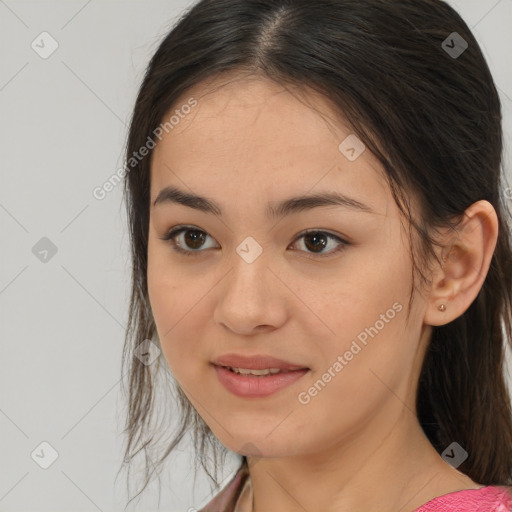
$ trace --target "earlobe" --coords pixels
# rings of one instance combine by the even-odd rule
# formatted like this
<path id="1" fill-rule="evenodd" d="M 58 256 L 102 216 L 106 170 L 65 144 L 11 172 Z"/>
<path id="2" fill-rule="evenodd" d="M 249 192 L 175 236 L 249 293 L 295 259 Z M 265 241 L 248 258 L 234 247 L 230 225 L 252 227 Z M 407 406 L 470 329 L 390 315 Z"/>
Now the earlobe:
<path id="1" fill-rule="evenodd" d="M 455 313 L 454 306 L 458 288 L 458 282 L 454 277 L 454 258 L 450 256 L 451 266 L 447 265 L 448 258 L 443 256 L 443 262 L 442 266 L 437 266 L 434 272 L 429 299 L 427 305 L 427 309 L 425 313 L 424 323 L 434 326 L 439 326 L 450 322 L 459 315 Z"/>
<path id="2" fill-rule="evenodd" d="M 498 221 L 495 210 L 489 202 L 482 200 L 470 206 L 465 212 L 464 219 L 454 232 L 452 229 L 445 231 L 443 243 L 447 255 L 442 258 L 443 264 L 436 267 L 433 272 L 433 277 L 424 320 L 425 324 L 435 326 L 445 325 L 462 315 L 476 298 L 485 280 L 496 245 L 498 234 Z"/>

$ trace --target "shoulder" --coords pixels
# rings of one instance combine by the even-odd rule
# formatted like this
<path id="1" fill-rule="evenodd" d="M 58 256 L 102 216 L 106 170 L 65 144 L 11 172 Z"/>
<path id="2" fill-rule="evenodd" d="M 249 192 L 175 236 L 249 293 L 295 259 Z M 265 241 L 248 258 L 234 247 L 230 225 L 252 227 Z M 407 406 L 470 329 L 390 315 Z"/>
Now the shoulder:
<path id="1" fill-rule="evenodd" d="M 480 512 L 512 512 L 512 487 L 508 486 L 494 486 L 490 485 L 475 489 L 469 489 L 453 492 L 433 499 L 418 508 L 413 512 L 473 512 L 477 510 Z"/>

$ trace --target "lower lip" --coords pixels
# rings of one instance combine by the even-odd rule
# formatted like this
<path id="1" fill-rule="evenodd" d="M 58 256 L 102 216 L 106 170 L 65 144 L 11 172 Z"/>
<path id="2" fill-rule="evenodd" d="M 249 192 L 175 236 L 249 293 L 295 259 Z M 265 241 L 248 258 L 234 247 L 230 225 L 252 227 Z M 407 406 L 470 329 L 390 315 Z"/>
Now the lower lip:
<path id="1" fill-rule="evenodd" d="M 266 376 L 248 376 L 235 373 L 221 366 L 214 365 L 218 377 L 220 381 L 228 391 L 237 396 L 258 398 L 268 396 L 282 389 L 298 380 L 310 370 L 306 369 L 280 373 Z"/>

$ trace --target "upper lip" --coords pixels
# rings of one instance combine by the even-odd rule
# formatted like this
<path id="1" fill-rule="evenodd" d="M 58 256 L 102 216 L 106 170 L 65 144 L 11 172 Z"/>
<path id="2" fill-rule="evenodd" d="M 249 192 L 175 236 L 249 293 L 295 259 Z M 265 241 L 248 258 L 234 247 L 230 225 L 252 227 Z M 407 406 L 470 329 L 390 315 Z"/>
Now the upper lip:
<path id="1" fill-rule="evenodd" d="M 258 355 L 248 356 L 240 354 L 226 354 L 219 357 L 213 361 L 213 365 L 247 369 L 261 370 L 265 369 L 276 368 L 290 371 L 309 368 L 300 365 L 296 365 L 280 359 L 267 355 Z"/>

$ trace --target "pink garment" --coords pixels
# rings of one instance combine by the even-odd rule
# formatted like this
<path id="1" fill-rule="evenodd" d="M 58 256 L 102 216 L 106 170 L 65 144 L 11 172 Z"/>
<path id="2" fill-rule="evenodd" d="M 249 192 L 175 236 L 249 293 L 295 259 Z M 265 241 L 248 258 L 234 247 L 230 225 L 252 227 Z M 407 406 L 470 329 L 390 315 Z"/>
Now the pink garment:
<path id="1" fill-rule="evenodd" d="M 414 512 L 512 512 L 512 488 L 508 487 L 494 486 L 486 486 L 479 489 L 467 489 L 450 493 L 437 497 L 418 508 Z"/>
<path id="2" fill-rule="evenodd" d="M 512 487 L 498 486 L 485 486 L 479 489 L 462 490 L 446 494 L 433 499 L 418 508 L 413 512 L 512 512 Z M 249 475 L 245 467 L 241 467 L 230 482 L 203 508 L 198 512 L 233 512 L 235 506 L 244 484 Z"/>

